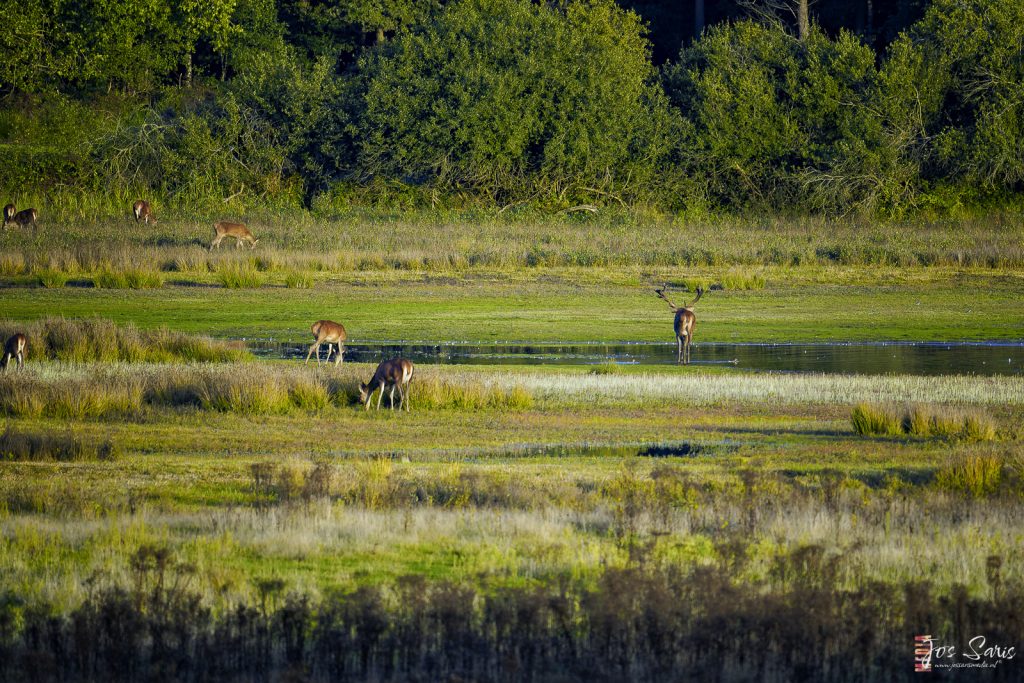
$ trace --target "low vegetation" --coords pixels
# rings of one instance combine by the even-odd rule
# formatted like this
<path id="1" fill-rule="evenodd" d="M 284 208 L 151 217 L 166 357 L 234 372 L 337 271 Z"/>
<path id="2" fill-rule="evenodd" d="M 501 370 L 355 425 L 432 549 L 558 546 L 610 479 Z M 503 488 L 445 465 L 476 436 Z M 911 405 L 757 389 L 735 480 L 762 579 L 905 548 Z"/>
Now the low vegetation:
<path id="1" fill-rule="evenodd" d="M 58 461 L 63 462 L 105 460 L 111 460 L 117 458 L 117 451 L 111 441 L 107 440 L 100 443 L 90 443 L 79 438 L 70 432 L 56 433 L 47 431 L 35 432 L 22 432 L 9 425 L 0 437 L 0 461 Z"/>

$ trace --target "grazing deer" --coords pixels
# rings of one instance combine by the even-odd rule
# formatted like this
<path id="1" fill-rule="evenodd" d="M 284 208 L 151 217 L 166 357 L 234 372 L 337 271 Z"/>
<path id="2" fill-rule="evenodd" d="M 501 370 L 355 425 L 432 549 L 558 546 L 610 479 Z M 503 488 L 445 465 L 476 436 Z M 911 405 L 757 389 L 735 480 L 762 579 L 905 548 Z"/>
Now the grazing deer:
<path id="1" fill-rule="evenodd" d="M 236 238 L 236 248 L 241 248 L 243 241 L 249 242 L 251 250 L 255 248 L 255 244 L 259 241 L 252 233 L 245 224 L 226 221 L 220 221 L 214 224 L 215 237 L 211 245 L 210 249 L 219 248 L 220 242 L 226 237 L 232 237 Z"/>
<path id="2" fill-rule="evenodd" d="M 21 332 L 13 334 L 5 343 L 2 359 L 0 357 L 0 368 L 6 370 L 11 360 L 16 360 L 19 369 L 23 366 L 24 354 L 27 344 L 27 337 Z"/>
<path id="3" fill-rule="evenodd" d="M 401 401 L 399 407 L 399 411 L 404 406 L 407 411 L 409 410 L 409 388 L 413 375 L 413 363 L 405 359 L 397 358 L 383 361 L 379 364 L 373 376 L 369 382 L 360 384 L 360 400 L 368 411 L 371 397 L 376 390 L 380 389 L 377 405 L 378 411 L 386 388 L 390 386 L 391 409 L 394 410 L 394 396 L 395 388 L 398 388 Z"/>
<path id="4" fill-rule="evenodd" d="M 144 222 L 148 225 L 150 221 L 155 225 L 158 221 L 153 214 L 149 202 L 142 200 L 136 200 L 133 205 L 133 211 L 136 222 Z"/>
<path id="5" fill-rule="evenodd" d="M 347 339 L 347 334 L 343 325 L 329 320 L 319 320 L 310 327 L 315 339 L 314 343 L 310 348 L 306 360 L 307 365 L 311 355 L 316 351 L 318 367 L 320 363 L 319 348 L 322 343 L 326 343 L 328 348 L 327 363 L 330 359 L 332 344 L 338 344 L 338 350 L 335 365 L 343 363 L 344 343 Z"/>
<path id="6" fill-rule="evenodd" d="M 666 301 L 675 313 L 674 322 L 674 329 L 677 340 L 677 363 L 690 364 L 690 346 L 692 342 L 696 319 L 692 307 L 699 301 L 705 290 L 699 286 L 696 291 L 698 296 L 687 306 L 677 307 L 665 296 L 664 292 L 667 287 L 667 283 L 660 289 L 654 289 L 658 296 Z"/>
<path id="7" fill-rule="evenodd" d="M 7 223 L 11 222 L 12 219 L 16 212 L 16 206 L 12 203 L 6 205 L 3 210 L 3 228 L 6 228 Z"/>
<path id="8" fill-rule="evenodd" d="M 29 225 L 35 226 L 38 216 L 38 212 L 33 208 L 29 208 L 13 214 L 10 221 L 22 227 Z M 8 205 L 5 209 L 5 215 L 6 213 L 6 209 L 9 208 L 13 211 L 15 205 Z"/>

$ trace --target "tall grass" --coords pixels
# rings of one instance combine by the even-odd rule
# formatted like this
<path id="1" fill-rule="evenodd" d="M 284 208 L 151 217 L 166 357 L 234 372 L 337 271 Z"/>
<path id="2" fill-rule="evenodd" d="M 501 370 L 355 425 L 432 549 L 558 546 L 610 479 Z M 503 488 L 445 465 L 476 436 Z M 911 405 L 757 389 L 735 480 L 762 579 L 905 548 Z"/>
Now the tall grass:
<path id="1" fill-rule="evenodd" d="M 98 417 L 139 415 L 148 408 L 191 408 L 245 414 L 283 414 L 296 410 L 317 412 L 332 406 L 358 405 L 358 385 L 363 369 L 311 373 L 304 367 L 282 367 L 252 363 L 184 366 L 135 364 L 27 366 L 25 370 L 0 376 L 0 415 L 19 417 Z M 413 409 L 446 409 L 467 410 L 490 409 L 528 409 L 534 404 L 532 394 L 516 384 L 503 384 L 480 379 L 463 378 L 456 380 L 429 377 L 411 383 L 410 404 Z M 384 397 L 382 405 L 389 408 L 388 399 Z"/>
<path id="2" fill-rule="evenodd" d="M 248 352 L 236 345 L 206 337 L 174 332 L 166 328 L 141 331 L 132 323 L 118 324 L 104 318 L 71 319 L 50 317 L 27 323 L 19 323 L 9 320 L 0 320 L 0 335 L 5 339 L 16 331 L 25 333 L 28 340 L 27 356 L 69 362 L 112 361 L 143 362 L 172 362 L 179 361 L 212 362 L 240 361 L 249 357 Z"/>
<path id="3" fill-rule="evenodd" d="M 392 269 L 440 272 L 551 267 L 694 267 L 718 269 L 722 274 L 689 284 L 720 285 L 727 289 L 760 289 L 765 277 L 749 266 L 888 266 L 1018 268 L 1024 265 L 1024 250 L 1012 220 L 997 217 L 944 222 L 879 225 L 870 221 L 770 218 L 753 220 L 733 218 L 704 222 L 683 222 L 669 217 L 615 212 L 586 222 L 539 217 L 512 219 L 491 214 L 402 214 L 360 211 L 350 216 L 319 218 L 301 212 L 270 215 L 249 220 L 261 239 L 258 254 L 209 253 L 209 223 L 204 220 L 162 218 L 160 226 L 144 232 L 126 230 L 124 221 L 71 222 L 49 221 L 40 227 L 40 246 L 26 246 L 13 235 L 0 235 L 0 252 L 7 256 L 6 271 L 51 269 L 82 277 L 102 270 L 127 271 L 142 263 L 159 264 L 162 270 L 186 273 L 217 273 L 225 268 L 224 280 L 255 282 L 254 272 L 283 271 L 312 272 Z"/>

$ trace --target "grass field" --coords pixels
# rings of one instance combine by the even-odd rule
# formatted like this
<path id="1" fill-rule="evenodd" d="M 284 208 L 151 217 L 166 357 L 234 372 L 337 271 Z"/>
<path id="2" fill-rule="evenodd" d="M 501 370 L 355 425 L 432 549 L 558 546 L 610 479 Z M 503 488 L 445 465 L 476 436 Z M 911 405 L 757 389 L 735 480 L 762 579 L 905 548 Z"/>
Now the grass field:
<path id="1" fill-rule="evenodd" d="M 635 235 L 622 225 L 462 223 L 263 224 L 271 249 L 209 256 L 192 243 L 202 232 L 167 219 L 149 236 L 133 225 L 72 226 L 62 235 L 45 225 L 29 244 L 1 236 L 2 329 L 30 331 L 29 365 L 0 379 L 0 660 L 12 662 L 0 678 L 354 680 L 664 679 L 674 670 L 701 677 L 726 663 L 725 679 L 901 680 L 914 674 L 908 633 L 979 634 L 1009 646 L 1024 642 L 1018 616 L 1024 603 L 1024 383 L 1022 377 L 774 374 L 692 367 L 417 366 L 409 413 L 364 411 L 355 398 L 374 366 L 356 363 L 320 368 L 284 361 L 258 361 L 216 337 L 307 339 L 309 323 L 324 316 L 344 322 L 353 340 L 408 339 L 439 341 L 671 341 L 671 311 L 649 290 L 654 283 L 720 284 L 699 303 L 697 341 L 1022 340 L 1024 279 L 1018 222 L 882 229 L 776 224 L 767 244 L 814 256 L 778 263 L 760 251 L 757 230 L 726 224 L 720 231 L 736 242 L 722 246 L 709 226 L 650 225 Z M 520 248 L 546 237 L 556 260 L 530 263 Z M 663 240 L 670 233 L 707 253 L 688 262 Z M 1005 660 L 992 678 L 1012 681 L 1020 665 Z M 618 254 L 602 262 L 583 262 L 592 247 Z M 846 236 L 853 242 L 847 257 L 825 249 Z M 390 263 L 400 247 L 421 256 Z M 482 253 L 513 254 L 502 264 Z M 635 250 L 613 251 L 635 237 Z"/>

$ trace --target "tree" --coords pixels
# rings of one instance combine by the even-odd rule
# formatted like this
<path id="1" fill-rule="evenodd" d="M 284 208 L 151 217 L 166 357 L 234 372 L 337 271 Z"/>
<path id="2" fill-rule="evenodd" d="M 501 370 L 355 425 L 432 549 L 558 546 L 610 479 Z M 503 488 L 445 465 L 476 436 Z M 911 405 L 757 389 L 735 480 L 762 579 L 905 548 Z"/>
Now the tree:
<path id="1" fill-rule="evenodd" d="M 670 114 L 656 85 L 639 17 L 607 0 L 567 3 L 559 7 L 522 0 L 463 0 L 449 5 L 435 20 L 400 33 L 386 48 L 364 58 L 360 66 L 367 83 L 360 126 L 363 137 L 359 167 L 366 176 L 378 175 L 446 187 L 472 187 L 499 199 L 535 195 L 557 198 L 599 197 L 640 190 L 656 175 L 659 162 L 669 153 Z"/>
<path id="2" fill-rule="evenodd" d="M 378 44 L 383 42 L 387 31 L 394 31 L 402 27 L 422 22 L 440 7 L 440 0 L 349 0 L 346 4 L 346 15 L 349 21 L 360 26 L 364 32 L 374 33 Z"/>

